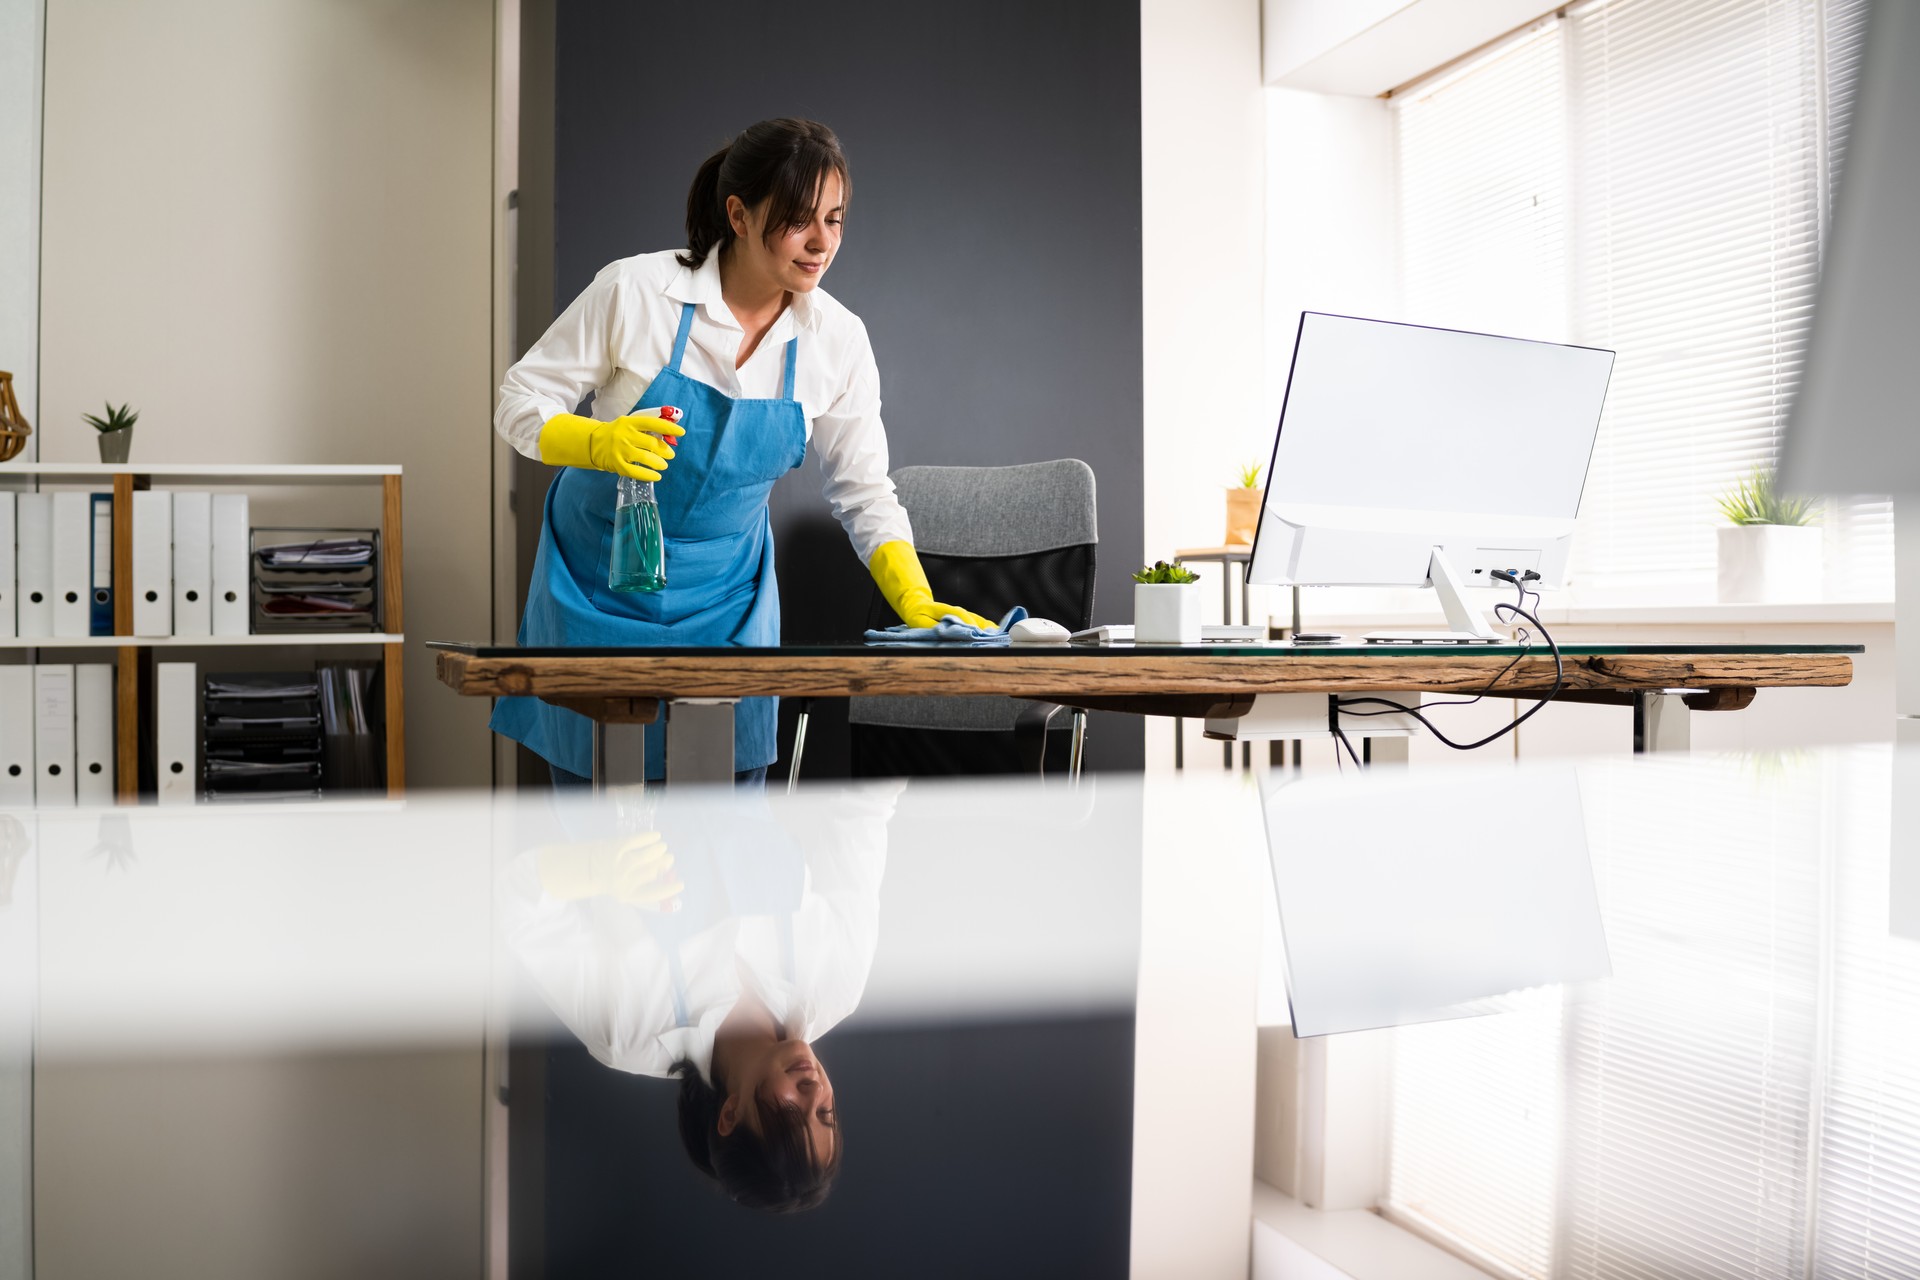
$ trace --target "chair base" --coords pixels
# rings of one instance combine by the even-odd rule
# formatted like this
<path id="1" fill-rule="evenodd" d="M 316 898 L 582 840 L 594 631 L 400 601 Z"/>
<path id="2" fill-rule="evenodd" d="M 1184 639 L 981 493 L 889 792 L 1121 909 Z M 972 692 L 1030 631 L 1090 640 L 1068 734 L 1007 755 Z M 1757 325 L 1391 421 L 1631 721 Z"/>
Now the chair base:
<path id="1" fill-rule="evenodd" d="M 863 778 L 885 777 L 1010 776 L 1051 773 L 1077 781 L 1084 761 L 1085 713 L 1074 711 L 1068 724 L 1058 726 L 1058 720 L 1013 731 L 962 731 L 928 730 L 857 724 L 851 726 L 852 776 Z M 811 708 L 808 704 L 799 713 L 788 777 L 788 791 L 794 791 L 800 778 Z"/>

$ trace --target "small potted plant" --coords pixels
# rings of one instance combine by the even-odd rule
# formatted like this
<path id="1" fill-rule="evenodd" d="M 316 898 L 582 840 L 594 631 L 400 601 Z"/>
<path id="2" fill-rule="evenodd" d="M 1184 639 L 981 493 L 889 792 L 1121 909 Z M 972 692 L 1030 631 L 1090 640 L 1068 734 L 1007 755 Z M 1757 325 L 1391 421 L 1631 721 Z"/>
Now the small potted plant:
<path id="1" fill-rule="evenodd" d="M 1226 529 L 1225 544 L 1230 545 L 1247 545 L 1253 542 L 1264 493 L 1260 485 L 1260 476 L 1265 464 L 1249 463 L 1239 469 L 1239 486 L 1226 489 Z"/>
<path id="2" fill-rule="evenodd" d="M 1136 643 L 1198 643 L 1201 639 L 1201 607 L 1196 574 L 1186 568 L 1161 561 L 1135 572 L 1135 615 L 1134 638 Z"/>
<path id="3" fill-rule="evenodd" d="M 126 403 L 117 409 L 107 402 L 105 418 L 95 415 L 83 415 L 84 420 L 97 431 L 100 460 L 104 463 L 124 463 L 128 461 L 134 425 L 139 415 Z"/>
<path id="4" fill-rule="evenodd" d="M 1771 472 L 1764 469 L 1754 472 L 1719 499 L 1719 509 L 1730 525 L 1717 529 L 1717 598 L 1724 603 L 1777 603 L 1816 600 L 1822 598 L 1822 540 L 1820 528 L 1813 523 L 1815 513 L 1813 500 L 1779 495 Z"/>

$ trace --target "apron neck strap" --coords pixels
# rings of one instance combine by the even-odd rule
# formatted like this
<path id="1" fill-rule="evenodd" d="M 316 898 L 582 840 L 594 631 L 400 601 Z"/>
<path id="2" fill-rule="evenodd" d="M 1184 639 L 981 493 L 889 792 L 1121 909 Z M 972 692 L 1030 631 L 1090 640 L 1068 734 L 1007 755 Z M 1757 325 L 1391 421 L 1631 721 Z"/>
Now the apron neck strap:
<path id="1" fill-rule="evenodd" d="M 695 304 L 689 302 L 684 303 L 675 339 L 667 369 L 679 373 L 685 348 L 688 340 L 695 311 Z"/>
<path id="2" fill-rule="evenodd" d="M 781 397 L 784 400 L 792 400 L 794 396 L 795 375 L 797 356 L 797 336 L 790 340 L 786 347 Z"/>

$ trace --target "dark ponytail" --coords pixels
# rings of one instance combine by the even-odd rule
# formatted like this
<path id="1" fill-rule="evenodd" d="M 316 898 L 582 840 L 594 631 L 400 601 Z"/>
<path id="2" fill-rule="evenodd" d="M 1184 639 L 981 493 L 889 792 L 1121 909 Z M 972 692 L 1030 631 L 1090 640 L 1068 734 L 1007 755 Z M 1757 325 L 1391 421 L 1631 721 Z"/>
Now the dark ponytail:
<path id="1" fill-rule="evenodd" d="M 833 130 L 818 122 L 781 117 L 754 124 L 706 159 L 697 172 L 689 192 L 687 214 L 688 250 L 676 256 L 682 265 L 698 269 L 715 248 L 725 249 L 733 234 L 725 209 L 728 196 L 738 196 L 750 210 L 767 201 L 764 229 L 767 239 L 812 220 L 821 183 L 830 172 L 840 178 L 843 203 L 851 197 L 847 162 Z"/>

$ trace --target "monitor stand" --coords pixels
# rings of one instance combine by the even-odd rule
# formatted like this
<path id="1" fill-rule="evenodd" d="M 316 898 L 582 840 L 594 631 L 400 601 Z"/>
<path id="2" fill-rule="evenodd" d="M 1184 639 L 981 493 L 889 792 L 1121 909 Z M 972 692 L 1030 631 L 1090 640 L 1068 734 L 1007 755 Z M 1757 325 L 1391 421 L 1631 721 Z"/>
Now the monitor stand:
<path id="1" fill-rule="evenodd" d="M 1434 547 L 1431 554 L 1428 583 L 1436 592 L 1451 629 L 1444 630 L 1370 632 L 1363 637 L 1368 643 L 1395 644 L 1474 645 L 1500 643 L 1505 639 L 1486 621 L 1485 617 L 1469 606 L 1464 596 L 1465 586 L 1440 547 Z"/>

